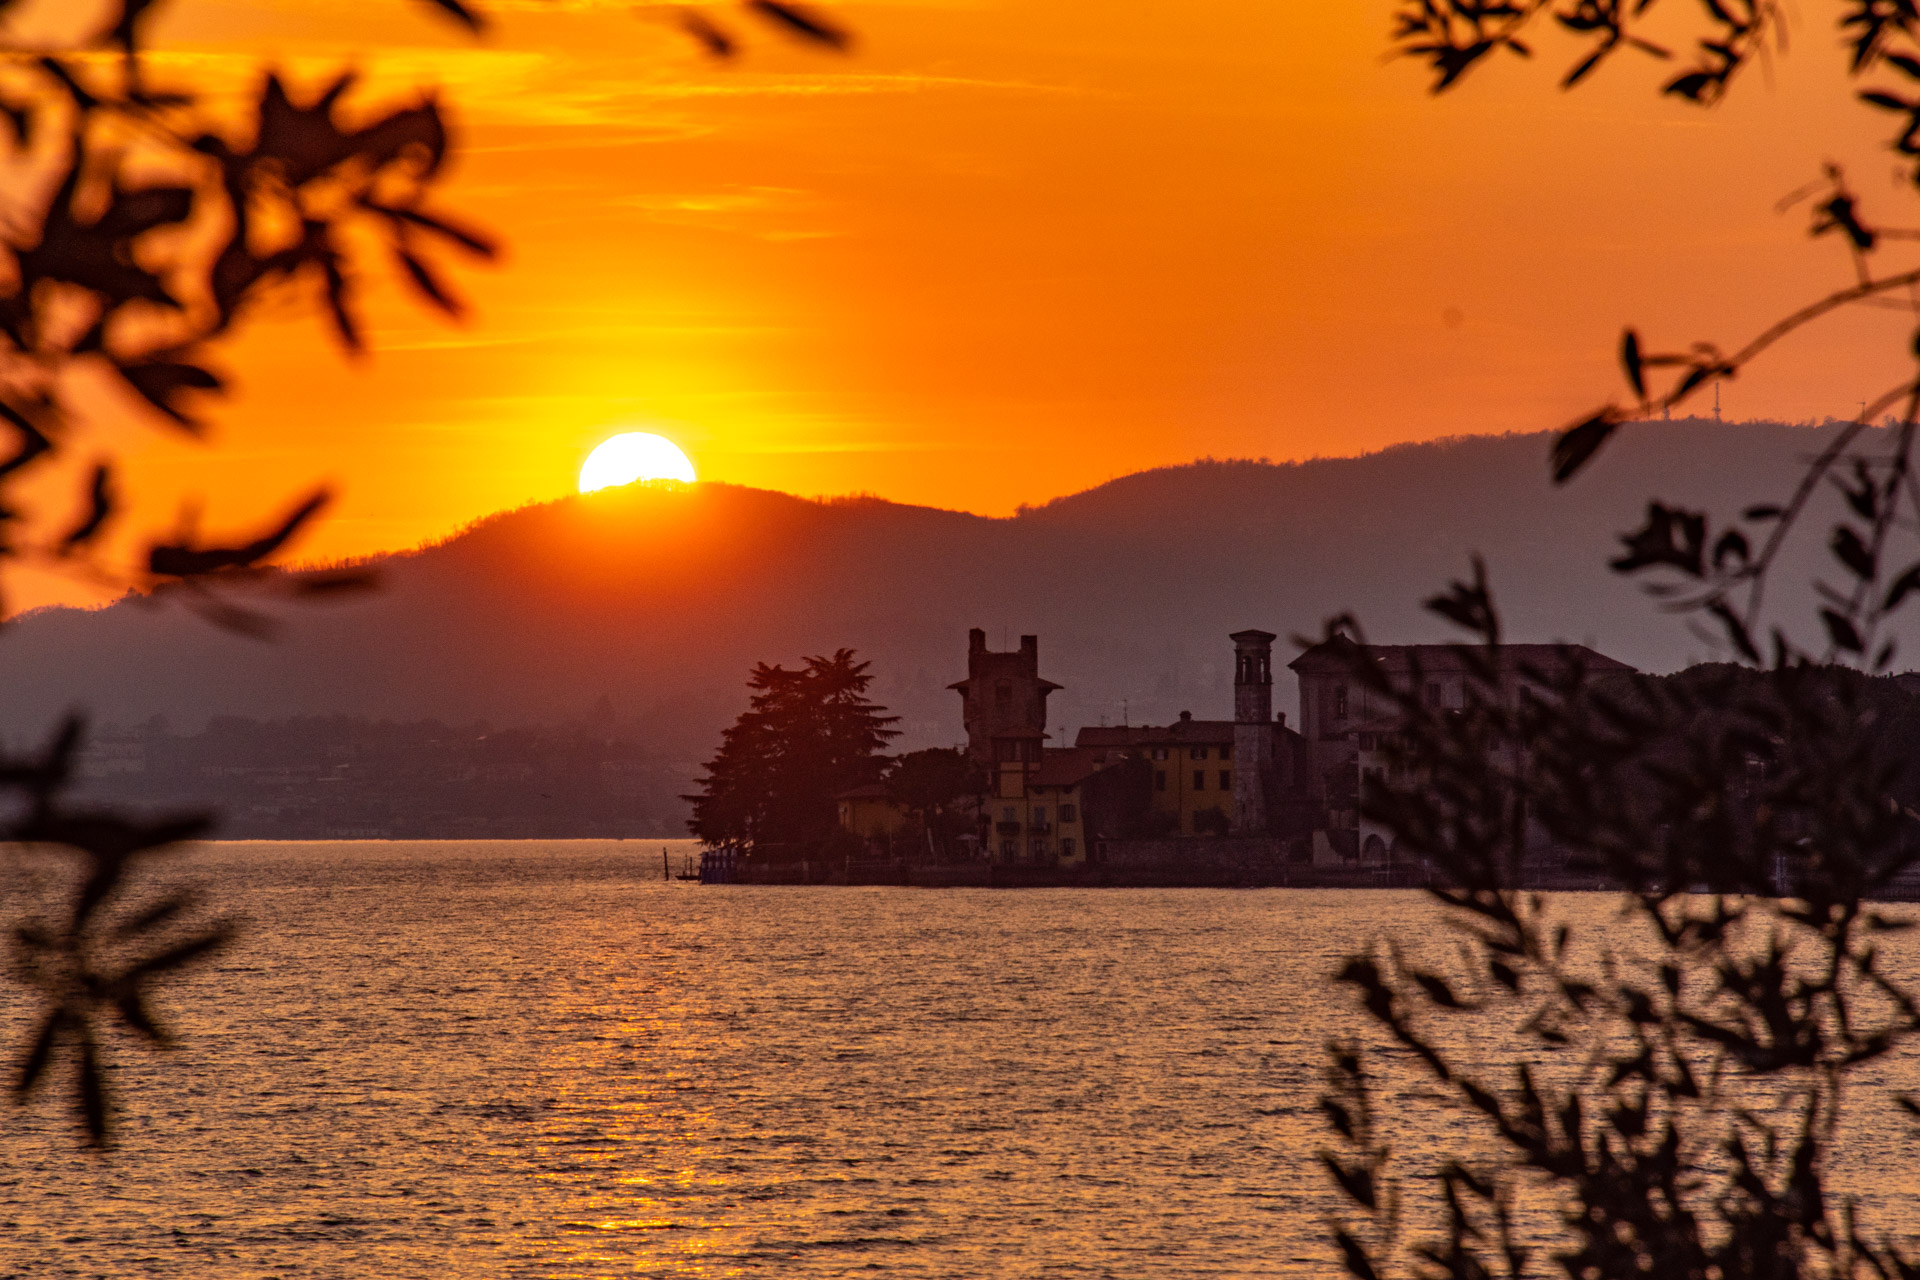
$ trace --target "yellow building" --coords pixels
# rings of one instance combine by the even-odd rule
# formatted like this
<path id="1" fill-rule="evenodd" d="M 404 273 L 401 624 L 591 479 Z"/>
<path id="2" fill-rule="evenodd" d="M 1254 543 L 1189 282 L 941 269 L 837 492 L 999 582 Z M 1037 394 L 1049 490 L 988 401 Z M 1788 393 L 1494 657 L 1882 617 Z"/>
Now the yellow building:
<path id="1" fill-rule="evenodd" d="M 1038 765 L 1022 773 L 1001 772 L 999 786 L 987 804 L 994 861 L 1072 865 L 1087 862 L 1090 853 L 1085 787 L 1105 766 L 1092 752 L 1073 749 L 1045 752 Z"/>
<path id="2" fill-rule="evenodd" d="M 840 794 L 836 798 L 839 826 L 848 833 L 868 841 L 886 842 L 895 836 L 906 834 L 912 827 L 912 816 L 908 809 L 892 798 L 884 785 L 870 784 Z"/>
<path id="3" fill-rule="evenodd" d="M 1234 811 L 1234 761 L 1235 721 L 1201 721 L 1184 712 L 1176 723 L 1165 726 L 1086 727 L 1078 733 L 1075 746 L 1093 751 L 1096 765 L 1129 755 L 1147 760 L 1152 770 L 1151 810 L 1172 835 L 1225 834 Z"/>

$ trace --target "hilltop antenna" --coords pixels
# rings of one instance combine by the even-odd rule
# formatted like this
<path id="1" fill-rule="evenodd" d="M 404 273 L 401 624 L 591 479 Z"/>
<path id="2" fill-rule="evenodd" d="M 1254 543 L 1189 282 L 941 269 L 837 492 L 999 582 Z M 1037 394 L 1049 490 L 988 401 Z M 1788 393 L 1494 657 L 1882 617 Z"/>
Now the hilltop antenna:
<path id="1" fill-rule="evenodd" d="M 1714 386 L 1715 393 L 1714 412 L 1716 421 L 1721 421 L 1720 384 L 1716 379 Z"/>
<path id="2" fill-rule="evenodd" d="M 1130 728 L 1130 724 L 1128 706 L 1128 701 L 1123 698 L 1122 703 L 1122 710 L 1123 728 Z"/>

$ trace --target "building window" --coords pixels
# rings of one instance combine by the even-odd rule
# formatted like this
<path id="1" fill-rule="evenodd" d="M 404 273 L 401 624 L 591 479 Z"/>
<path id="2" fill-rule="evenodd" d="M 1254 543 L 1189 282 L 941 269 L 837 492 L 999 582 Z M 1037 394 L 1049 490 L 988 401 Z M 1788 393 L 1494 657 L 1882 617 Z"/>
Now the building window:
<path id="1" fill-rule="evenodd" d="M 1156 761 L 1163 761 L 1167 759 L 1167 749 L 1164 747 L 1155 747 L 1152 751 L 1152 759 Z"/>
<path id="2" fill-rule="evenodd" d="M 1071 838 L 1063 838 L 1060 842 L 1060 848 L 1061 856 L 1065 858 L 1070 858 L 1074 855 L 1075 849 L 1075 841 Z"/>
<path id="3" fill-rule="evenodd" d="M 1043 837 L 1039 837 L 1032 840 L 1032 852 L 1035 857 L 1040 857 L 1045 855 L 1047 851 L 1047 840 Z"/>
<path id="4" fill-rule="evenodd" d="M 1190 748 L 1190 758 L 1196 760 L 1205 760 L 1207 757 L 1207 748 L 1203 746 Z"/>
<path id="5" fill-rule="evenodd" d="M 1154 777 L 1155 790 L 1158 792 L 1165 792 L 1167 788 L 1167 775 L 1165 770 L 1156 770 Z"/>
<path id="6" fill-rule="evenodd" d="M 1003 811 L 1003 821 L 1011 823 L 1018 820 L 1017 812 L 1015 808 L 1011 806 L 1006 806 Z"/>
<path id="7" fill-rule="evenodd" d="M 1015 842 L 1011 840 L 1007 840 L 1002 842 L 1001 850 L 1003 858 L 1010 861 L 1015 857 Z"/>
<path id="8" fill-rule="evenodd" d="M 1218 757 L 1223 761 L 1231 759 L 1231 755 L 1232 749 L 1230 745 L 1222 745 L 1218 751 Z"/>
<path id="9" fill-rule="evenodd" d="M 1077 809 L 1075 805 L 1069 804 L 1061 804 L 1059 811 L 1059 821 L 1063 824 L 1069 824 L 1077 821 Z"/>
<path id="10" fill-rule="evenodd" d="M 1219 787 L 1220 791 L 1230 791 L 1232 788 L 1231 781 L 1232 775 L 1230 770 L 1221 770 L 1218 775 Z"/>
<path id="11" fill-rule="evenodd" d="M 1338 684 L 1333 687 L 1333 715 L 1335 719 L 1346 719 L 1348 715 L 1348 708 L 1347 687 L 1343 684 Z"/>
<path id="12" fill-rule="evenodd" d="M 1045 807 L 1035 807 L 1031 813 L 1031 823 L 1036 828 L 1045 826 L 1047 819 L 1047 811 Z"/>
<path id="13" fill-rule="evenodd" d="M 1425 700 L 1428 706 L 1436 708 L 1441 707 L 1442 697 L 1441 686 L 1439 682 L 1427 682 L 1425 691 L 1426 695 Z"/>
<path id="14" fill-rule="evenodd" d="M 1193 770 L 1193 790 L 1197 791 L 1201 791 L 1205 790 L 1205 770 Z"/>

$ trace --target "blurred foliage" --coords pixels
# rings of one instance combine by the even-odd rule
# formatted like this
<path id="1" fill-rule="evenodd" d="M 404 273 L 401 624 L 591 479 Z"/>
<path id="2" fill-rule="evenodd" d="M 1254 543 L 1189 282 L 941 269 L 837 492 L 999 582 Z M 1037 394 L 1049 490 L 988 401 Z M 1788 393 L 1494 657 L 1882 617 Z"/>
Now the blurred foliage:
<path id="1" fill-rule="evenodd" d="M 1394 834 L 1398 855 L 1428 861 L 1459 946 L 1416 956 L 1384 940 L 1350 956 L 1339 974 L 1384 1044 L 1332 1044 L 1322 1109 L 1337 1142 L 1322 1158 L 1350 1207 L 1332 1234 L 1351 1275 L 1764 1277 L 1920 1275 L 1920 1252 L 1887 1232 L 1910 1229 L 1911 1215 L 1876 1227 L 1829 1184 L 1843 1111 L 1883 1128 L 1920 1111 L 1908 1098 L 1845 1098 L 1863 1069 L 1909 1047 L 1920 1030 L 1920 1001 L 1887 961 L 1886 940 L 1912 922 L 1878 907 L 1920 857 L 1909 695 L 1890 690 L 1896 616 L 1920 587 L 1920 499 L 1911 464 L 1920 369 L 1862 408 L 1779 501 L 1751 505 L 1732 521 L 1657 499 L 1611 563 L 1736 661 L 1670 678 L 1587 673 L 1575 648 L 1548 662 L 1517 663 L 1503 647 L 1498 612 L 1482 567 L 1427 605 L 1466 634 L 1451 656 L 1466 672 L 1463 706 L 1430 706 L 1419 670 L 1396 682 L 1371 658 L 1351 618 L 1329 625 L 1354 680 L 1396 719 L 1385 776 L 1366 790 L 1365 814 Z M 1622 422 L 1666 411 L 1740 371 L 1781 339 L 1850 305 L 1901 311 L 1920 360 L 1920 270 L 1883 261 L 1917 234 L 1871 224 L 1836 168 L 1783 203 L 1813 200 L 1813 231 L 1844 246 L 1853 279 L 1728 353 L 1712 342 L 1654 351 L 1629 327 L 1618 352 L 1629 394 L 1562 433 L 1548 464 L 1562 484 L 1586 468 Z M 1618 50 L 1671 56 L 1637 31 L 1654 2 L 1420 0 L 1397 11 L 1396 46 L 1429 64 L 1442 91 L 1496 50 L 1530 53 L 1526 31 L 1549 22 L 1589 44 L 1564 81 L 1572 87 Z M 1905 0 L 1848 0 L 1836 7 L 1854 76 L 1893 76 L 1906 90 L 1862 89 L 1867 105 L 1905 116 L 1893 148 L 1911 164 L 1920 154 L 1918 12 Z M 1695 58 L 1666 83 L 1666 92 L 1703 104 L 1720 100 L 1736 72 L 1776 42 L 1786 13 L 1778 4 L 1703 0 Z M 1766 611 L 1766 583 L 1795 534 L 1822 539 L 1832 566 L 1818 587 L 1817 641 L 1805 646 Z M 1473 1131 L 1417 1173 L 1395 1160 L 1394 1124 L 1379 1097 L 1388 1088 L 1401 1100 L 1433 1090 Z M 1567 902 L 1529 891 L 1530 861 L 1544 847 L 1617 891 L 1619 920 L 1597 930 Z M 1843 515 L 1825 530 L 1802 530 L 1809 501 L 1824 488 L 1843 496 Z M 1409 1226 L 1409 1177 L 1437 1195 L 1433 1227 Z M 1548 1236 L 1519 1225 L 1543 1206 L 1558 1228 Z"/>
<path id="2" fill-rule="evenodd" d="M 1913 481 L 1913 426 L 1920 409 L 1920 377 L 1909 371 L 1897 384 L 1870 398 L 1782 501 L 1754 504 L 1734 519 L 1713 522 L 1706 513 L 1655 501 L 1614 567 L 1624 572 L 1664 569 L 1648 587 L 1664 608 L 1697 616 L 1744 659 L 1786 663 L 1793 647 L 1781 631 L 1764 626 L 1766 580 L 1811 499 L 1827 484 L 1843 491 L 1855 517 L 1829 531 L 1835 577 L 1819 585 L 1828 602 L 1818 617 L 1827 657 L 1886 669 L 1896 652 L 1886 621 L 1920 583 L 1920 490 Z M 1811 209 L 1810 234 L 1841 245 L 1850 264 L 1849 282 L 1770 324 L 1736 348 L 1705 340 L 1664 348 L 1650 347 L 1635 327 L 1624 329 L 1617 354 L 1628 394 L 1587 414 L 1561 434 L 1550 461 L 1555 482 L 1566 483 L 1592 462 L 1622 423 L 1669 413 L 1744 369 L 1784 339 L 1848 307 L 1880 308 L 1901 314 L 1906 349 L 1920 359 L 1920 267 L 1901 252 L 1920 239 L 1920 230 L 1885 225 L 1869 214 L 1836 165 L 1779 202 L 1782 210 L 1805 204 Z M 1437 93 L 1447 90 L 1497 50 L 1532 56 L 1532 31 L 1555 27 L 1586 47 L 1562 83 L 1571 89 L 1621 50 L 1669 60 L 1673 52 L 1640 34 L 1653 15 L 1682 7 L 1672 0 L 1407 0 L 1394 12 L 1394 51 L 1427 62 Z M 1889 146 L 1901 157 L 1912 186 L 1920 189 L 1920 7 L 1908 0 L 1837 0 L 1832 11 L 1861 104 L 1898 118 Z M 1703 0 L 1685 8 L 1698 28 L 1692 61 L 1665 83 L 1665 92 L 1704 106 L 1721 100 L 1739 70 L 1785 45 L 1787 10 L 1772 0 Z M 1870 427 L 1891 412 L 1895 430 L 1875 433 Z"/>
<path id="3" fill-rule="evenodd" d="M 1882 953 L 1886 937 L 1911 923 L 1874 906 L 1920 858 L 1909 694 L 1857 671 L 1802 659 L 1766 669 L 1728 664 L 1665 678 L 1615 674 L 1594 680 L 1570 648 L 1556 661 L 1514 664 L 1502 650 L 1492 597 L 1479 577 L 1431 603 L 1472 635 L 1453 652 L 1466 672 L 1463 706 L 1441 709 L 1422 697 L 1423 671 L 1390 679 L 1344 621 L 1329 637 L 1347 648 L 1351 675 L 1400 725 L 1386 747 L 1393 766 L 1363 801 L 1367 817 L 1394 832 L 1398 855 L 1429 862 L 1460 945 L 1414 956 L 1386 941 L 1350 956 L 1339 976 L 1395 1050 L 1388 1056 L 1475 1120 L 1482 1142 L 1448 1141 L 1454 1155 L 1423 1172 L 1442 1192 L 1441 1235 L 1407 1239 L 1399 1174 L 1374 1094 L 1381 1085 L 1359 1041 L 1334 1044 L 1323 1109 L 1341 1144 L 1322 1158 L 1359 1213 L 1336 1226 L 1336 1239 L 1355 1276 L 1386 1275 L 1408 1261 L 1417 1275 L 1530 1275 L 1538 1244 L 1515 1233 L 1516 1207 L 1541 1188 L 1562 1229 L 1547 1253 L 1552 1270 L 1572 1277 L 1917 1275 L 1920 1258 L 1872 1231 L 1826 1183 L 1848 1080 L 1920 1035 L 1920 1004 Z M 1529 858 L 1546 846 L 1619 891 L 1618 918 L 1597 930 L 1569 902 L 1527 890 Z M 1893 1111 L 1854 1097 L 1858 1123 L 1898 1123 Z M 1485 1067 L 1490 1036 L 1508 1068 Z M 1402 1100 L 1421 1087 L 1397 1077 L 1391 1089 Z M 1890 705 L 1909 722 L 1887 724 Z"/>
<path id="4" fill-rule="evenodd" d="M 433 203 L 452 151 L 447 123 L 431 92 L 383 109 L 355 104 L 352 70 L 305 91 L 266 68 L 237 109 L 177 72 L 160 84 L 142 51 L 158 0 L 98 0 L 91 33 L 67 48 L 0 48 L 0 139 L 8 169 L 0 194 L 0 434 L 0 542 L 0 564 L 34 560 L 155 599 L 176 599 L 214 624 L 249 636 L 269 635 L 272 621 L 238 594 L 325 597 L 369 585 L 359 572 L 276 573 L 269 563 L 328 503 L 323 490 L 292 501 L 284 518 L 237 544 L 203 542 L 189 514 L 177 529 L 151 538 L 138 566 L 114 568 L 99 550 L 124 506 L 114 460 L 102 456 L 85 469 L 79 520 L 49 535 L 26 486 L 87 447 L 90 405 L 131 404 L 164 429 L 200 435 L 204 401 L 228 386 L 211 361 L 213 344 L 269 303 L 311 305 L 325 316 L 333 338 L 353 353 L 364 347 L 358 284 L 383 261 L 427 306 L 453 317 L 465 309 L 445 270 L 446 258 L 493 259 L 494 240 Z M 102 1017 L 110 1017 L 157 1047 L 171 1042 L 147 1003 L 154 980 L 218 948 L 232 932 L 184 893 L 131 903 L 138 868 L 210 827 L 204 815 L 148 822 L 73 806 L 68 797 L 84 732 L 74 717 L 39 754 L 0 762 L 0 841 L 77 866 L 71 906 L 55 918 L 23 918 L 12 925 L 14 977 L 38 990 L 45 1008 L 14 1079 L 18 1099 L 70 1057 L 74 1106 L 91 1144 L 106 1144 L 112 1115 L 102 1076 Z M 747 20 L 827 48 L 846 49 L 848 34 L 815 10 L 774 0 L 747 0 Z M 739 39 L 734 26 L 693 8 L 675 10 L 680 27 L 716 56 L 733 56 Z M 475 34 L 485 27 L 483 13 L 463 0 L 420 1 Z M 29 6 L 0 0 L 0 20 Z"/>

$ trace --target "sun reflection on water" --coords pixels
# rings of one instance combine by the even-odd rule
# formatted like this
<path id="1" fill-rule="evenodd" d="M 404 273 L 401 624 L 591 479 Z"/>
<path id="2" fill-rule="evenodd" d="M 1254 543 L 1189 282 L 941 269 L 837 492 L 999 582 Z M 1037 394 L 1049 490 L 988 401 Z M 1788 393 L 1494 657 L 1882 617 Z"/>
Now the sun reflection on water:
<path id="1" fill-rule="evenodd" d="M 0 1136 L 0 1274 L 180 1278 L 210 1275 L 548 1277 L 776 1275 L 815 1280 L 861 1271 L 930 1277 L 1066 1274 L 1145 1277 L 1331 1274 L 1317 1098 L 1323 1042 L 1348 1024 L 1324 977 L 1356 938 L 1428 919 L 1417 895 L 1264 891 L 908 891 L 877 889 L 734 889 L 660 881 L 658 844 L 218 846 L 198 866 L 255 925 L 244 944 L 174 995 L 186 1047 L 170 1061 L 121 1054 L 126 1141 L 110 1167 L 74 1151 L 56 1109 L 24 1109 Z M 1885 1143 L 1860 1141 L 1842 1155 L 1888 1176 L 1859 1184 L 1868 1199 L 1902 1193 L 1911 1179 Z M 21 1010 L 0 1010 L 0 1032 L 18 1038 Z"/>

